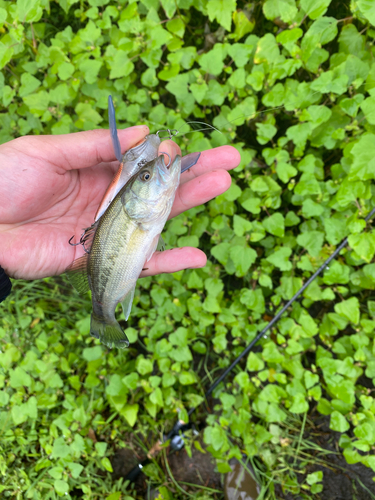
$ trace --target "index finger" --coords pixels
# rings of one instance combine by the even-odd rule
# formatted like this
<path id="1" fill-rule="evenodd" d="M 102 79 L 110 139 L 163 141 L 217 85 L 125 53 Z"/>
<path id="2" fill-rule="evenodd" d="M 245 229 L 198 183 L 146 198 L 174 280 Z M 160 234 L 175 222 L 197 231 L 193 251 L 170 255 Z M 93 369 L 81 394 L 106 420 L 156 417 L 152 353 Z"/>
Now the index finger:
<path id="1" fill-rule="evenodd" d="M 180 185 L 184 184 L 197 177 L 213 170 L 230 170 L 237 167 L 239 165 L 241 158 L 239 152 L 234 147 L 225 145 L 209 150 L 203 151 L 196 165 L 195 165 L 181 175 Z"/>

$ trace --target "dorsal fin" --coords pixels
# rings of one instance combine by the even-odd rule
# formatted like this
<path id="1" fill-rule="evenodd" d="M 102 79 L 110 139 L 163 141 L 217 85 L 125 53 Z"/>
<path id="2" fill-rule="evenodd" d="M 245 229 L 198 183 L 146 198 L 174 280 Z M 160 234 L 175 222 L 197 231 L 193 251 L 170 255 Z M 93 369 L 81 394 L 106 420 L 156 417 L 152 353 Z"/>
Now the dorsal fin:
<path id="1" fill-rule="evenodd" d="M 73 261 L 73 262 L 65 271 L 67 275 L 70 282 L 79 293 L 83 294 L 89 290 L 89 285 L 87 273 L 88 254 L 84 254 L 83 256 Z"/>

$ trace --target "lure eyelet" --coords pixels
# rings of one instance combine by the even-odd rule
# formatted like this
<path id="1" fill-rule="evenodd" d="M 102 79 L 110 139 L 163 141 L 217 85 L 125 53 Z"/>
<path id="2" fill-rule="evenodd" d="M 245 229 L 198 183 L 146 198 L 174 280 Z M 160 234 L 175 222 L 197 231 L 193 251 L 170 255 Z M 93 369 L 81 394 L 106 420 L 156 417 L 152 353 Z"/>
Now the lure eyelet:
<path id="1" fill-rule="evenodd" d="M 171 139 L 179 134 L 179 131 L 176 129 L 162 129 L 158 131 L 157 130 L 156 135 L 160 138 L 167 138 L 165 137 L 161 137 L 158 135 L 162 132 L 167 132 L 169 139 Z"/>

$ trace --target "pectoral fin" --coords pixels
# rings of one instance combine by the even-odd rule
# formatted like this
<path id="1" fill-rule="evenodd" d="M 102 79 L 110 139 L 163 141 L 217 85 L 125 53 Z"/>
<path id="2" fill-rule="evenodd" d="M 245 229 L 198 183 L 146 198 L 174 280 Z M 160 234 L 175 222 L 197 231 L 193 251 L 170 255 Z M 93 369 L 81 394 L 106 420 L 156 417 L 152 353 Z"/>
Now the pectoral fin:
<path id="1" fill-rule="evenodd" d="M 165 244 L 163 239 L 160 235 L 156 235 L 153 240 L 148 252 L 146 255 L 146 259 L 145 262 L 148 262 L 151 258 L 155 251 L 164 251 L 165 249 Z"/>
<path id="2" fill-rule="evenodd" d="M 135 288 L 136 284 L 134 284 L 134 286 L 121 300 L 123 311 L 125 318 L 125 320 L 127 320 L 130 314 L 133 300 L 134 298 Z"/>
<path id="3" fill-rule="evenodd" d="M 88 254 L 86 254 L 81 257 L 75 260 L 65 271 L 70 282 L 74 287 L 80 294 L 84 294 L 90 289 L 87 274 L 87 270 Z"/>
<path id="4" fill-rule="evenodd" d="M 157 246 L 156 251 L 165 251 L 165 247 L 166 247 L 165 243 L 161 235 L 159 237 Z"/>

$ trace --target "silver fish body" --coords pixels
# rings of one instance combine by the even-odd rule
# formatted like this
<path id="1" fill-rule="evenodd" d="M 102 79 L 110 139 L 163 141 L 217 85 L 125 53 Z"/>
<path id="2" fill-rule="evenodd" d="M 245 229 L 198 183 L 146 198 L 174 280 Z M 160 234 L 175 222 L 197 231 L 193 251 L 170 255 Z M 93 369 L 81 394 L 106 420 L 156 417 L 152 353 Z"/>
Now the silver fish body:
<path id="1" fill-rule="evenodd" d="M 116 346 L 122 348 L 128 345 L 126 336 L 115 317 L 116 305 L 121 301 L 126 320 L 130 313 L 136 282 L 145 264 L 152 256 L 156 249 L 160 235 L 170 213 L 179 182 L 181 167 L 181 159 L 178 155 L 169 168 L 165 166 L 163 154 L 147 164 L 129 180 L 116 196 L 97 224 L 90 252 L 73 263 L 67 271 L 75 287 L 80 291 L 91 288 L 93 311 L 91 318 L 91 334 L 109 347 Z"/>

